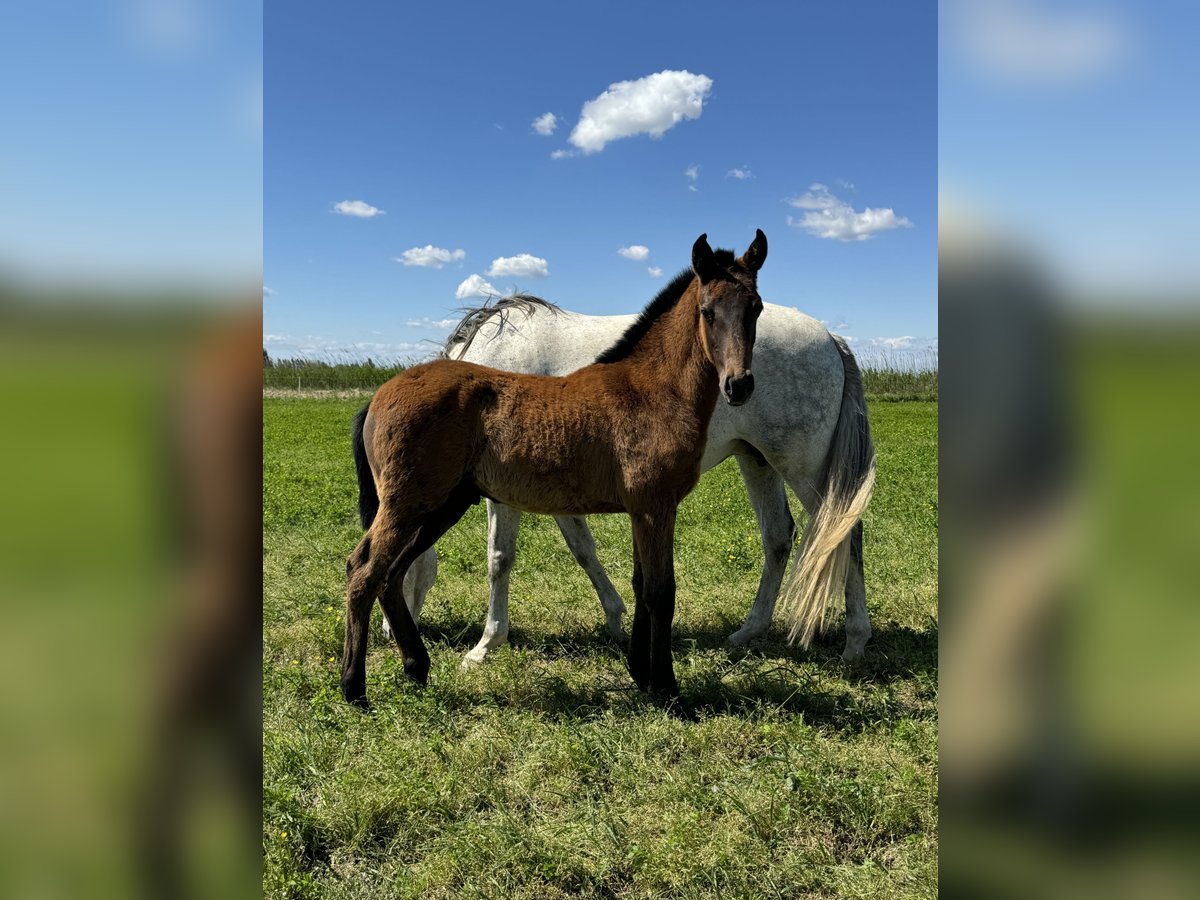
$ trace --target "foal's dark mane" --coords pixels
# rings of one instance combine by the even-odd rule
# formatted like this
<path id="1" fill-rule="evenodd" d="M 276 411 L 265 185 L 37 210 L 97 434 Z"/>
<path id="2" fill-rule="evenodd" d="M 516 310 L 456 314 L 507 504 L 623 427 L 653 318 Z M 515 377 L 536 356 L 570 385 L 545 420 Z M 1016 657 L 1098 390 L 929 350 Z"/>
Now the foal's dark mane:
<path id="1" fill-rule="evenodd" d="M 613 363 L 626 359 L 658 319 L 674 307 L 683 296 L 695 275 L 691 267 L 687 267 L 679 272 L 642 311 L 635 322 L 629 326 L 616 343 L 596 357 L 595 363 Z M 725 249 L 717 249 L 713 251 L 716 263 L 723 269 L 728 269 L 735 265 L 736 261 L 733 251 Z"/>

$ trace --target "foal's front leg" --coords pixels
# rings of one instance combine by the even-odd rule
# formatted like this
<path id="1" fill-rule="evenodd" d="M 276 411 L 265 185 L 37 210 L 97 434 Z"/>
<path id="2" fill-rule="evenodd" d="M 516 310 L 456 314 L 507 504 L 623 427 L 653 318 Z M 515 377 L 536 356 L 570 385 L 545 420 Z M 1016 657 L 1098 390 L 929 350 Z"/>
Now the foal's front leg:
<path id="1" fill-rule="evenodd" d="M 630 674 L 638 688 L 647 692 L 650 687 L 651 665 L 651 614 L 644 591 L 644 582 L 636 537 L 633 548 L 633 564 L 632 584 L 635 600 L 635 610 L 629 638 L 628 663 Z"/>
<path id="2" fill-rule="evenodd" d="M 644 686 L 637 676 L 645 664 L 645 624 L 639 630 L 638 619 L 649 619 L 649 669 L 648 690 L 657 697 L 670 700 L 678 697 L 679 691 L 673 668 L 671 639 L 676 587 L 673 560 L 673 546 L 676 511 L 672 509 L 664 512 L 632 516 L 636 558 L 639 565 L 637 575 L 641 587 L 630 646 L 630 670 L 640 687 Z"/>

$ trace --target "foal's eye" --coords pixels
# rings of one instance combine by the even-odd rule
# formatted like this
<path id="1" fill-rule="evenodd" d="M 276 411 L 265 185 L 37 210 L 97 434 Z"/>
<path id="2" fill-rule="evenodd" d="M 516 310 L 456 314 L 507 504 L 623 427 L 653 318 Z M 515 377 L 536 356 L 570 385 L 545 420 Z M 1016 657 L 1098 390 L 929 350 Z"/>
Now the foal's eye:
<path id="1" fill-rule="evenodd" d="M 714 321 L 714 311 L 710 308 L 703 308 L 701 311 L 703 317 L 707 323 L 712 324 Z"/>

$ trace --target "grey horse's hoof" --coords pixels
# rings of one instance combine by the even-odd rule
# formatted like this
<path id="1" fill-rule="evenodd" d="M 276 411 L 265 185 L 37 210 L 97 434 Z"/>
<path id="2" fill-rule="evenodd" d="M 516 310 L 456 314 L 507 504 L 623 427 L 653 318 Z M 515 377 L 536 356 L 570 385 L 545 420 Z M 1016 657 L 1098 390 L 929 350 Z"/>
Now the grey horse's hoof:
<path id="1" fill-rule="evenodd" d="M 726 641 L 727 646 L 734 647 L 742 647 L 766 633 L 767 629 L 763 628 L 747 626 L 743 627 L 729 636 Z"/>

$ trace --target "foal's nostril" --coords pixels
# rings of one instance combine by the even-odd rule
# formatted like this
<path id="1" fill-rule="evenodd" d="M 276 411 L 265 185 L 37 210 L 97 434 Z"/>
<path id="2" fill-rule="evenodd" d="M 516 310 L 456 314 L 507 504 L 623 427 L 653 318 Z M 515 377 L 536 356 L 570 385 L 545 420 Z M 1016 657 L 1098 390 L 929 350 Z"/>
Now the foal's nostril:
<path id="1" fill-rule="evenodd" d="M 730 403 L 739 404 L 745 402 L 753 392 L 754 386 L 754 380 L 752 374 L 746 373 L 740 376 L 726 376 L 723 383 L 724 394 Z"/>

